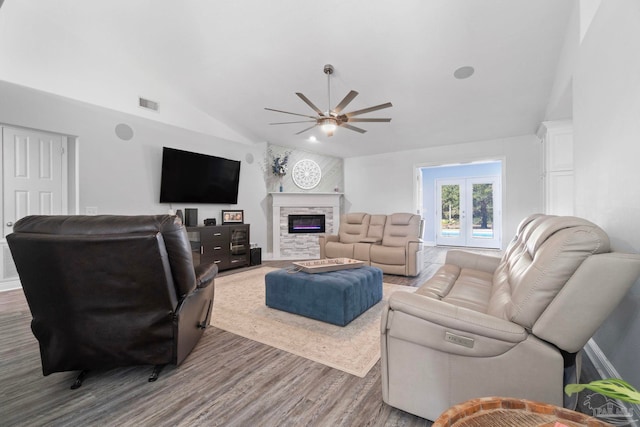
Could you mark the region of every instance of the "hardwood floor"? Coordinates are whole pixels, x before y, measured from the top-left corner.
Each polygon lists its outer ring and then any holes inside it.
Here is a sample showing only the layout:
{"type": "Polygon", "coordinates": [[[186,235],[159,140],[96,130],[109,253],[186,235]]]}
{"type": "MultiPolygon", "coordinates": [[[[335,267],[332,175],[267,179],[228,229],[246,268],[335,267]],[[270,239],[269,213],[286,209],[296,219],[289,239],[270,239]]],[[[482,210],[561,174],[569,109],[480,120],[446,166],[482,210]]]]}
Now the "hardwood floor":
{"type": "MultiPolygon", "coordinates": [[[[9,426],[243,426],[430,426],[431,422],[388,406],[382,402],[381,391],[380,366],[379,361],[364,379],[212,327],[208,328],[200,342],[180,367],[167,366],[154,384],[147,381],[152,367],[130,367],[89,374],[80,389],[69,390],[78,372],[58,373],[43,377],[41,369],[38,345],[30,330],[31,315],[21,290],[0,292],[0,425],[9,426]]],[[[384,275],[385,282],[415,286],[425,281],[425,272],[420,277],[412,278],[384,275]]],[[[290,262],[273,262],[262,264],[277,267],[289,266],[290,262]]],[[[234,274],[231,270],[220,275],[234,274]]]]}
{"type": "MultiPolygon", "coordinates": [[[[81,388],[73,390],[68,389],[78,373],[58,373],[43,377],[41,369],[38,345],[30,330],[31,315],[21,290],[0,292],[0,426],[311,426],[430,426],[431,422],[391,407],[382,402],[379,361],[364,379],[212,327],[208,328],[198,345],[180,367],[167,366],[156,383],[147,382],[152,367],[130,367],[89,374],[81,388]]],[[[424,272],[417,278],[384,275],[385,282],[417,287],[426,280],[444,260],[445,249],[429,248],[424,272]]],[[[271,262],[262,264],[277,267],[289,266],[290,262],[271,262]]],[[[231,270],[220,275],[234,274],[231,270]]]]}

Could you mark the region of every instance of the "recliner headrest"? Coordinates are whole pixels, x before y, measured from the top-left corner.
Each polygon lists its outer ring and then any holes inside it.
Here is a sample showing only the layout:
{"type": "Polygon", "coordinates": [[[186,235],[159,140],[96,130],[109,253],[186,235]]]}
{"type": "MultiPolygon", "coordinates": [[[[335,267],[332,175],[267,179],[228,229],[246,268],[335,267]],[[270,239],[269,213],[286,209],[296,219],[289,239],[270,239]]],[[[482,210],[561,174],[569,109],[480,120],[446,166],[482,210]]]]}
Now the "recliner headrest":
{"type": "Polygon", "coordinates": [[[408,225],[413,217],[415,216],[414,214],[406,213],[395,213],[390,215],[391,224],[394,225],[408,225]]]}
{"type": "Polygon", "coordinates": [[[573,228],[580,228],[587,232],[597,237],[597,247],[594,248],[592,253],[596,253],[609,252],[610,249],[608,237],[601,228],[587,220],[580,218],[568,216],[544,216],[532,221],[535,223],[539,222],[539,224],[531,229],[531,234],[526,240],[527,251],[533,256],[540,247],[552,236],[562,230],[573,228]]]}
{"type": "Polygon", "coordinates": [[[362,224],[364,219],[367,214],[365,213],[350,213],[346,214],[346,222],[349,224],[362,224]]]}

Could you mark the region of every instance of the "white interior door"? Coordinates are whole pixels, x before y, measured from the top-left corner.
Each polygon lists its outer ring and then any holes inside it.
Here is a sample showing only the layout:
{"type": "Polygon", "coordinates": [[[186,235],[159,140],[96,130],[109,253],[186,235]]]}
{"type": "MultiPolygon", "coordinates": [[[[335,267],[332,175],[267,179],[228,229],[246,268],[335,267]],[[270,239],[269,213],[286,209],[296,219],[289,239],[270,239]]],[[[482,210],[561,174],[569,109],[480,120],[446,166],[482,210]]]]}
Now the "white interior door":
{"type": "Polygon", "coordinates": [[[2,143],[3,165],[2,181],[3,197],[3,232],[1,244],[3,254],[0,266],[0,281],[15,279],[15,272],[5,238],[12,230],[13,224],[22,217],[34,214],[63,214],[67,212],[66,164],[66,137],[32,130],[8,127],[2,127],[2,143]]]}
{"type": "Polygon", "coordinates": [[[50,215],[63,213],[63,198],[64,192],[62,174],[65,149],[62,136],[23,129],[3,127],[3,181],[4,203],[4,237],[11,232],[13,223],[24,216],[34,214],[50,215]]]}
{"type": "Polygon", "coordinates": [[[450,246],[463,246],[489,248],[501,248],[501,195],[499,177],[482,177],[480,178],[441,179],[436,181],[437,190],[436,195],[436,215],[441,221],[437,221],[436,244],[450,246]]]}

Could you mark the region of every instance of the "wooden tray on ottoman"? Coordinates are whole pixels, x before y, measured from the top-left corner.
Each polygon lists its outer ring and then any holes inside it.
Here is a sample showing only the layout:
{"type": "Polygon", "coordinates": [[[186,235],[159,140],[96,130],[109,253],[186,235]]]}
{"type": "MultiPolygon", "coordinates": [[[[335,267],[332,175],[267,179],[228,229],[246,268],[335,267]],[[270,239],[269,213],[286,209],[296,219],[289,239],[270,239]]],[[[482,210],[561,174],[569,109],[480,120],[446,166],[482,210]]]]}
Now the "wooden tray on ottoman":
{"type": "Polygon", "coordinates": [[[292,263],[302,271],[309,273],[318,273],[334,271],[346,269],[358,268],[363,266],[365,262],[347,258],[334,258],[330,259],[326,259],[306,261],[294,262],[292,263]]]}

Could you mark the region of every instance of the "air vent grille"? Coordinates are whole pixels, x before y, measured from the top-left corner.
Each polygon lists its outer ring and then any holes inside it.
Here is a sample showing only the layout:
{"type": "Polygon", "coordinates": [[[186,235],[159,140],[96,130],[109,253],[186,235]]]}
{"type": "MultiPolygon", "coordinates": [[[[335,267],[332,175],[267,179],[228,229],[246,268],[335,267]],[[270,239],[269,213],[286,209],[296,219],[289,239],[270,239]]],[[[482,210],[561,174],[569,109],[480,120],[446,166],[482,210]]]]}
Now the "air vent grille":
{"type": "Polygon", "coordinates": [[[155,111],[158,111],[159,107],[159,105],[157,102],[140,97],[139,98],[139,106],[143,108],[155,111]]]}

